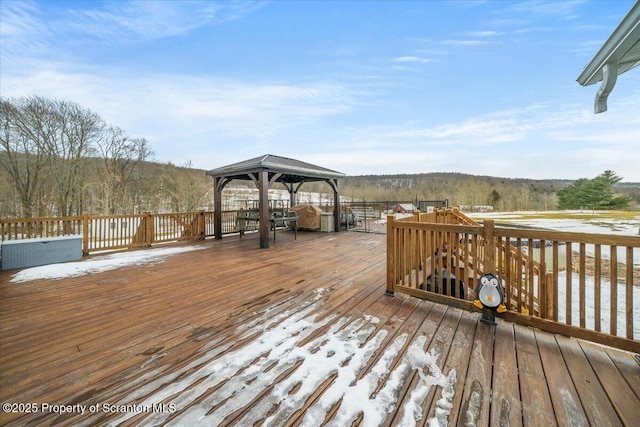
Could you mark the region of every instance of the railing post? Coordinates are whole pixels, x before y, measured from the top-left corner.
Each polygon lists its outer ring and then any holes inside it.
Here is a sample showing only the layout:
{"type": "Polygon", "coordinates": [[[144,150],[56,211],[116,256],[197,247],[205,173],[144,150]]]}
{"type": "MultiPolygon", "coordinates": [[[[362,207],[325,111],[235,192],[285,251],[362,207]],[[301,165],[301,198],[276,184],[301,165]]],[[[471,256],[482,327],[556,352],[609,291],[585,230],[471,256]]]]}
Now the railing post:
{"type": "Polygon", "coordinates": [[[553,273],[544,273],[546,277],[545,285],[546,287],[546,306],[547,308],[546,319],[556,320],[554,316],[555,307],[554,306],[554,292],[556,292],[555,288],[556,288],[555,284],[553,281],[553,273]]]}
{"type": "Polygon", "coordinates": [[[483,238],[484,236],[484,257],[483,272],[484,274],[491,273],[495,273],[495,220],[485,220],[484,223],[483,238]]]}
{"type": "Polygon", "coordinates": [[[205,238],[205,217],[204,210],[200,210],[198,211],[197,222],[197,231],[198,239],[200,240],[204,240],[205,238]]]}
{"type": "Polygon", "coordinates": [[[83,239],[82,237],[83,245],[83,256],[89,255],[89,225],[90,219],[88,214],[87,213],[83,213],[82,217],[83,239]]]}
{"type": "Polygon", "coordinates": [[[146,224],[145,225],[145,246],[150,247],[154,241],[154,220],[153,216],[150,212],[146,212],[145,215],[146,224]]]}
{"type": "Polygon", "coordinates": [[[396,247],[394,225],[395,215],[387,215],[387,222],[386,226],[387,238],[387,275],[386,295],[395,296],[395,292],[394,288],[395,282],[395,262],[396,264],[395,256],[396,252],[395,247],[396,247]]]}

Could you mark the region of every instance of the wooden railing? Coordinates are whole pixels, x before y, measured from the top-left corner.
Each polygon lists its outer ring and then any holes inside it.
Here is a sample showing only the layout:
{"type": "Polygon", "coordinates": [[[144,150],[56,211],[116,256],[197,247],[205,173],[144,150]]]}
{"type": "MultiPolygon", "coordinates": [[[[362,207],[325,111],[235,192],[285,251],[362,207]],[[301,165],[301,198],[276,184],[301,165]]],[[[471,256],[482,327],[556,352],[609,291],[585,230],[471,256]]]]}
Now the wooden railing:
{"type": "MultiPolygon", "coordinates": [[[[205,211],[163,214],[140,214],[95,216],[86,214],[75,217],[19,219],[0,219],[0,232],[1,240],[13,240],[42,237],[54,237],[68,235],[81,235],[83,239],[83,251],[85,255],[98,251],[149,246],[156,243],[190,239],[200,239],[214,235],[213,212],[205,211]]],[[[237,223],[237,211],[223,211],[223,235],[238,232],[237,223]]]]}
{"type": "Polygon", "coordinates": [[[640,237],[577,233],[495,227],[493,220],[480,225],[452,208],[427,214],[416,213],[413,217],[396,220],[393,215],[387,218],[387,293],[401,292],[472,310],[476,286],[482,274],[490,272],[496,274],[503,283],[508,312],[503,315],[505,319],[557,333],[574,336],[640,353],[640,237]]]}

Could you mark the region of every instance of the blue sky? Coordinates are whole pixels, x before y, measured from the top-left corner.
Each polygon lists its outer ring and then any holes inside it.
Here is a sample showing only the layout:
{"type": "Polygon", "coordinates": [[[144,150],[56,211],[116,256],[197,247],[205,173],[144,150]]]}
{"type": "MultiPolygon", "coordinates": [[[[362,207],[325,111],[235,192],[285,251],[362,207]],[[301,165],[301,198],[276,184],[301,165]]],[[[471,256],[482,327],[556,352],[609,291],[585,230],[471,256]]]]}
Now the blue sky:
{"type": "Polygon", "coordinates": [[[621,75],[609,99],[609,111],[595,116],[592,105],[599,85],[581,87],[575,79],[634,3],[630,0],[596,1],[275,1],[271,2],[107,1],[27,1],[3,0],[0,4],[0,94],[4,97],[35,95],[78,102],[131,136],[148,138],[157,161],[182,164],[190,159],[194,167],[209,169],[267,153],[300,159],[352,175],[442,172],[529,178],[591,178],[610,168],[627,181],[640,182],[640,69],[621,75]]]}

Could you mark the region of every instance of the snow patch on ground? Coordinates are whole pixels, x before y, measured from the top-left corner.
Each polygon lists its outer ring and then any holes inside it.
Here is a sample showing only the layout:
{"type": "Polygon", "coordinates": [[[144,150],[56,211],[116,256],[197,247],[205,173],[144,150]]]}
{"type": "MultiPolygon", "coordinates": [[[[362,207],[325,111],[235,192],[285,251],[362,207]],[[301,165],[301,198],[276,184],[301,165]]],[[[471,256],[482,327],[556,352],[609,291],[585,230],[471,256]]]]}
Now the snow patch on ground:
{"type": "Polygon", "coordinates": [[[135,265],[155,264],[163,262],[167,257],[178,254],[198,250],[205,249],[205,246],[185,246],[187,247],[164,248],[134,251],[130,251],[102,256],[82,261],[53,264],[29,268],[22,270],[14,275],[9,282],[18,283],[35,280],[46,279],[56,280],[103,272],[135,265]]]}
{"type": "MultiPolygon", "coordinates": [[[[600,285],[600,313],[601,331],[609,334],[611,325],[610,319],[613,306],[611,296],[611,283],[603,278],[600,285]]],[[[595,320],[596,316],[595,307],[595,278],[586,275],[584,301],[586,316],[585,325],[587,329],[595,330],[595,320]]],[[[617,284],[617,331],[612,332],[620,336],[626,336],[626,286],[622,284],[617,284]]],[[[558,273],[558,322],[567,323],[566,312],[566,270],[558,273]]],[[[635,340],[640,336],[640,304],[636,303],[640,300],[640,287],[635,285],[632,289],[633,297],[633,335],[635,340]]],[[[579,287],[574,285],[571,294],[571,325],[580,326],[580,298],[579,287]]],[[[572,273],[572,283],[577,284],[580,280],[579,273],[572,273]]]]}

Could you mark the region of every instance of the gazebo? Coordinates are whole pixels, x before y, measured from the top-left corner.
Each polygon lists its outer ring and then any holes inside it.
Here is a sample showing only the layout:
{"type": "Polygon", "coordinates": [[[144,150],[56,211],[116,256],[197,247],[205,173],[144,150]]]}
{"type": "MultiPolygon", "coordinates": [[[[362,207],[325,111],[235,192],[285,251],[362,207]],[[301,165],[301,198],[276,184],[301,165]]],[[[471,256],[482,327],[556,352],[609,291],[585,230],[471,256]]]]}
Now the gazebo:
{"type": "Polygon", "coordinates": [[[339,179],[343,178],[345,174],[297,160],[269,154],[261,156],[207,171],[206,174],[212,177],[214,181],[214,233],[216,239],[222,239],[222,190],[233,180],[240,180],[253,181],[259,191],[259,222],[260,248],[269,248],[269,216],[268,189],[276,182],[282,183],[290,193],[290,206],[296,205],[296,195],[301,185],[307,182],[325,181],[333,189],[334,197],[334,228],[336,232],[340,230],[340,210],[339,179]]]}

